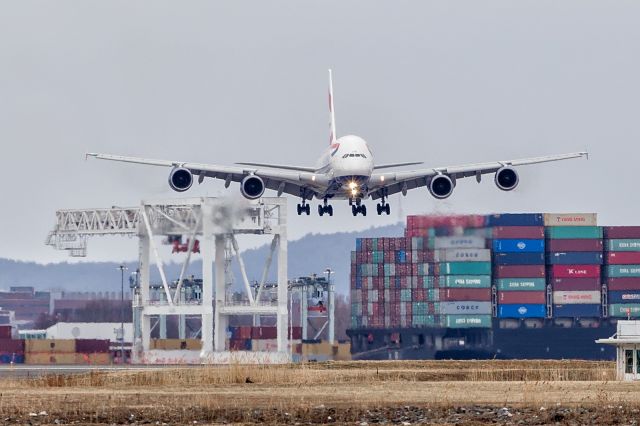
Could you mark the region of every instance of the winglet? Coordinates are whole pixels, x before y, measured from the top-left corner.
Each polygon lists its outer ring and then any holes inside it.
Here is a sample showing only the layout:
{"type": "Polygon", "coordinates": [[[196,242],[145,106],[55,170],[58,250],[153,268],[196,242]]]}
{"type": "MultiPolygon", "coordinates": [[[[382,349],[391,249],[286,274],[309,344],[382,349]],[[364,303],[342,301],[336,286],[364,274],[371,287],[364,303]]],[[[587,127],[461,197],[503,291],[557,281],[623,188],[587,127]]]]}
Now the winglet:
{"type": "Polygon", "coordinates": [[[90,157],[96,157],[99,155],[96,153],[85,153],[85,161],[90,157]]]}
{"type": "Polygon", "coordinates": [[[332,70],[330,69],[328,70],[329,76],[329,92],[328,96],[329,98],[329,107],[330,117],[329,115],[330,123],[329,121],[330,127],[330,137],[329,139],[330,145],[334,144],[336,140],[335,116],[334,107],[333,91],[332,76],[332,70]]]}

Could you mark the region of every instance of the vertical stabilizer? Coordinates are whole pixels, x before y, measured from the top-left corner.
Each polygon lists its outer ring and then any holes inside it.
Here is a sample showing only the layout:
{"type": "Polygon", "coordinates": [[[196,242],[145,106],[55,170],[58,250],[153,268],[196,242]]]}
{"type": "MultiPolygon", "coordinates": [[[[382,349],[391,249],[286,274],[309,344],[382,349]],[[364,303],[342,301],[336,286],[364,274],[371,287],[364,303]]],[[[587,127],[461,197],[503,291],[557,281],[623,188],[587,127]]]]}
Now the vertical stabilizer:
{"type": "Polygon", "coordinates": [[[333,90],[332,77],[332,71],[333,70],[329,69],[329,106],[330,118],[329,116],[330,122],[330,137],[329,141],[331,145],[335,143],[336,139],[335,117],[334,106],[333,90]]]}

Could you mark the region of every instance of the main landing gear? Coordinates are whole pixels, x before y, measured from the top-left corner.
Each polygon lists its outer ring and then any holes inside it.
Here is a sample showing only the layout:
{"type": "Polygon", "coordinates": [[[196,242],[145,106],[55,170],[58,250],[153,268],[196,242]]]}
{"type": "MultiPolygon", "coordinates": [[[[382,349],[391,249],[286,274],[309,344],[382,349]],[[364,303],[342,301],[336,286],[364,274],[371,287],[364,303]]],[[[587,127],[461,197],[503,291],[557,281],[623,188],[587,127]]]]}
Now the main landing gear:
{"type": "Polygon", "coordinates": [[[302,204],[298,204],[297,207],[297,213],[298,215],[302,215],[302,213],[305,213],[307,216],[310,215],[310,205],[306,203],[307,202],[303,200],[302,204]]]}
{"type": "Polygon", "coordinates": [[[359,198],[355,200],[355,204],[353,203],[353,199],[350,199],[349,202],[352,208],[352,212],[353,216],[357,216],[359,214],[363,214],[361,215],[366,216],[367,212],[366,206],[363,204],[361,204],[361,198],[360,200],[359,198]]]}
{"type": "Polygon", "coordinates": [[[329,206],[327,200],[325,197],[323,205],[318,205],[318,212],[319,216],[323,216],[326,212],[329,216],[333,216],[333,208],[330,204],[329,206]]]}
{"type": "Polygon", "coordinates": [[[383,197],[382,196],[381,203],[377,204],[377,214],[379,215],[383,215],[381,214],[386,213],[386,215],[390,215],[390,205],[385,201],[385,197],[383,197]]]}

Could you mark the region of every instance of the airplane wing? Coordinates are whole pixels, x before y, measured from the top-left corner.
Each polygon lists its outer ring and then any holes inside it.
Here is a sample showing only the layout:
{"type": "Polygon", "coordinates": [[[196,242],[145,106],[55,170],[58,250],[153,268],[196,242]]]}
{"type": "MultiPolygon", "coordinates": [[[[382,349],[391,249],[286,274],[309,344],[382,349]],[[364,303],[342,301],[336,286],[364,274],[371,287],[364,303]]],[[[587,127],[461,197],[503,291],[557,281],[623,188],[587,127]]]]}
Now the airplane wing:
{"type": "Polygon", "coordinates": [[[263,163],[243,162],[238,162],[237,165],[251,166],[260,167],[265,167],[275,169],[289,170],[298,171],[308,172],[312,173],[316,171],[316,169],[312,167],[306,167],[286,165],[279,165],[263,163]]]}
{"type": "Polygon", "coordinates": [[[454,181],[461,178],[475,176],[479,182],[482,174],[494,173],[501,168],[505,166],[510,166],[514,167],[526,165],[571,159],[575,158],[588,157],[588,152],[577,152],[572,153],[531,158],[462,165],[424,169],[409,171],[377,173],[373,174],[370,181],[369,190],[372,199],[376,199],[384,195],[388,196],[400,192],[404,193],[408,190],[428,185],[431,177],[440,174],[448,175],[454,181]]]}
{"type": "Polygon", "coordinates": [[[85,157],[93,157],[97,159],[165,167],[180,167],[188,169],[200,183],[207,177],[224,180],[227,188],[231,182],[240,182],[248,175],[252,174],[262,178],[266,188],[278,191],[278,195],[285,193],[300,197],[305,190],[307,199],[311,199],[316,193],[321,192],[327,183],[323,181],[324,177],[307,171],[280,170],[268,167],[249,166],[245,167],[212,165],[208,164],[132,157],[95,153],[87,153],[85,157]]]}
{"type": "Polygon", "coordinates": [[[407,166],[420,165],[424,163],[422,162],[406,162],[404,163],[394,163],[388,164],[376,165],[374,166],[374,170],[390,168],[407,166]]]}

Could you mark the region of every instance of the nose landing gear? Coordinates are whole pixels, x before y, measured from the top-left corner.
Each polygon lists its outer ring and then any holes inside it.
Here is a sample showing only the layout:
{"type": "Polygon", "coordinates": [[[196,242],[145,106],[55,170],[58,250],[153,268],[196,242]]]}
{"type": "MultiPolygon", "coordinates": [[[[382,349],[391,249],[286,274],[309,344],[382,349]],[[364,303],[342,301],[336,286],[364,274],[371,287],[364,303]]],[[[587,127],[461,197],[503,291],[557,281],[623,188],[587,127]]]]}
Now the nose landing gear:
{"type": "Polygon", "coordinates": [[[367,210],[365,205],[361,203],[361,199],[359,198],[355,200],[355,206],[353,203],[353,199],[350,199],[349,202],[352,208],[352,212],[353,216],[358,216],[356,215],[361,214],[364,216],[368,215],[367,214],[367,210]]]}

